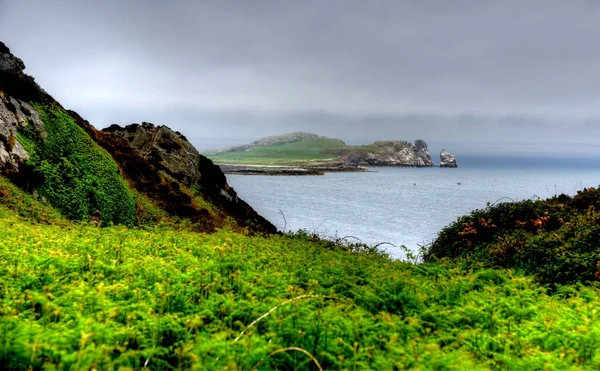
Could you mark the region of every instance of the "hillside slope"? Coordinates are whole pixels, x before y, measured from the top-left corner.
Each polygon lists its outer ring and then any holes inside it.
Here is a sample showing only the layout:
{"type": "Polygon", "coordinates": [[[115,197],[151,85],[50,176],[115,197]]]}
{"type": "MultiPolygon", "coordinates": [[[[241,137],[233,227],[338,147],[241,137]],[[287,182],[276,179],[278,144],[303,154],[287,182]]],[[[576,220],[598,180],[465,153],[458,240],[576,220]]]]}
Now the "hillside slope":
{"type": "MultiPolygon", "coordinates": [[[[162,142],[162,147],[149,144],[155,151],[146,152],[113,131],[99,131],[73,111],[68,111],[36,84],[33,78],[24,73],[25,64],[12,54],[4,44],[0,43],[0,171],[22,188],[46,200],[69,218],[79,220],[97,220],[104,225],[113,223],[130,225],[163,218],[158,210],[163,210],[169,218],[185,219],[194,224],[199,231],[211,231],[224,226],[271,233],[276,231],[274,226],[255,212],[248,204],[238,198],[234,190],[227,185],[225,177],[218,167],[197,152],[182,135],[171,135],[162,142]],[[179,173],[173,170],[178,163],[193,163],[195,177],[189,179],[179,177],[179,173]],[[176,147],[187,148],[185,155],[173,156],[176,147]]],[[[159,127],[163,132],[173,132],[165,127],[159,127]]]]}

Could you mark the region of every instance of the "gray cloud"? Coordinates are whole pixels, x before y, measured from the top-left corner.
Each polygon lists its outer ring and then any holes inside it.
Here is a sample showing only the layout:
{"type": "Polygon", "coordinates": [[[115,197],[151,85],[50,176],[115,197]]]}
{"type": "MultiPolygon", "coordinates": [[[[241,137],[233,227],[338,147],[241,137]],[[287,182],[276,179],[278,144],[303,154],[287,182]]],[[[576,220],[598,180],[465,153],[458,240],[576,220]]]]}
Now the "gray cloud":
{"type": "Polygon", "coordinates": [[[600,49],[595,46],[600,30],[600,3],[591,0],[501,1],[375,1],[343,0],[315,1],[214,1],[136,0],[124,1],[46,0],[0,0],[0,38],[27,63],[28,70],[57,100],[78,111],[96,126],[145,120],[176,127],[203,148],[243,142],[261,136],[300,130],[310,130],[356,142],[378,139],[422,137],[436,143],[467,147],[498,145],[557,148],[557,143],[574,143],[588,151],[600,116],[600,49]]]}

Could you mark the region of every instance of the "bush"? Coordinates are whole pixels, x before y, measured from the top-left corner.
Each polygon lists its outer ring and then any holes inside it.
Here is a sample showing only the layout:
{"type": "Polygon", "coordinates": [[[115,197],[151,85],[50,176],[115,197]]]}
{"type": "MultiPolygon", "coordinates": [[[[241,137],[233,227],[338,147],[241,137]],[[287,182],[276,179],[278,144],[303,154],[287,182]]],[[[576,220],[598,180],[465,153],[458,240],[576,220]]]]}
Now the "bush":
{"type": "Polygon", "coordinates": [[[99,147],[74,121],[63,109],[57,106],[39,105],[34,105],[46,127],[47,138],[43,138],[29,126],[22,130],[19,137],[31,156],[26,165],[25,173],[31,173],[31,179],[38,179],[35,185],[39,193],[64,214],[70,218],[78,220],[88,220],[92,214],[99,217],[104,225],[111,223],[132,224],[135,216],[135,201],[125,181],[121,176],[117,165],[109,154],[99,147]]]}
{"type": "Polygon", "coordinates": [[[470,215],[462,217],[441,231],[437,239],[428,248],[423,260],[431,261],[441,258],[460,260],[472,267],[499,267],[520,269],[529,274],[535,274],[542,282],[559,284],[580,281],[594,280],[600,277],[598,262],[600,258],[600,234],[598,228],[600,214],[597,210],[600,206],[600,193],[598,189],[591,188],[579,192],[573,197],[562,195],[545,200],[527,200],[518,202],[489,205],[486,209],[473,211],[470,215]]]}

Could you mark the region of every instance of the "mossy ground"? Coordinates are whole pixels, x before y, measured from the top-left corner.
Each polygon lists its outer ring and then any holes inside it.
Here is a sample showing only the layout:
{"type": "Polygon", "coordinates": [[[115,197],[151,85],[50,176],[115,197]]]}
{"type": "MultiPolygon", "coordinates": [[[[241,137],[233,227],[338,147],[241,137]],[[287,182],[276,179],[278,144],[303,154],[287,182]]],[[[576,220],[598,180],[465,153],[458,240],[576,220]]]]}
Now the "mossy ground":
{"type": "Polygon", "coordinates": [[[533,278],[509,269],[465,269],[449,262],[420,264],[395,261],[371,249],[349,248],[318,240],[305,235],[260,237],[224,231],[206,235],[159,226],[143,229],[120,227],[101,228],[82,224],[58,225],[31,222],[0,204],[0,362],[4,369],[199,369],[313,369],[344,370],[460,369],[505,370],[596,369],[600,367],[600,292],[597,284],[560,286],[551,294],[533,278]]]}
{"type": "Polygon", "coordinates": [[[125,181],[120,174],[119,168],[110,155],[96,144],[82,128],[77,125],[71,116],[59,106],[34,104],[35,109],[44,123],[48,138],[45,138],[29,126],[21,130],[18,138],[31,156],[27,164],[29,181],[36,183],[32,185],[42,197],[68,217],[77,220],[89,220],[90,216],[96,215],[104,225],[112,223],[133,225],[135,218],[135,200],[125,181]]]}

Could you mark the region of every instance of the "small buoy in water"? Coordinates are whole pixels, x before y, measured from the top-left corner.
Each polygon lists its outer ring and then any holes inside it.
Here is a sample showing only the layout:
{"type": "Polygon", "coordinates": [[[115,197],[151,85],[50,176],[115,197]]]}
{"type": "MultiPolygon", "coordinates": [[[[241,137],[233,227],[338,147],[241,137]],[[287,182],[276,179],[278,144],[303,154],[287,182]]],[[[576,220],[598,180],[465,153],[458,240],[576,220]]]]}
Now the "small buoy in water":
{"type": "Polygon", "coordinates": [[[416,183],[414,183],[414,186],[416,186],[416,183]]]}
{"type": "Polygon", "coordinates": [[[460,182],[458,182],[457,185],[462,185],[462,183],[460,182]]]}

